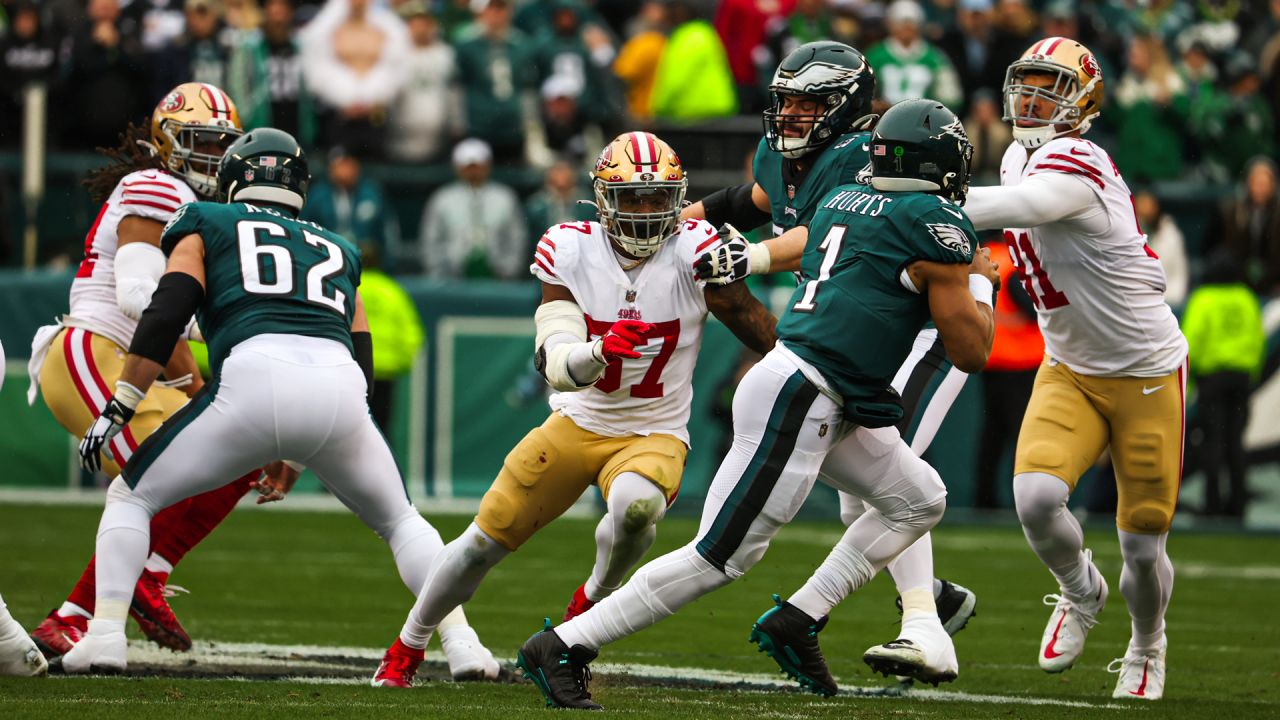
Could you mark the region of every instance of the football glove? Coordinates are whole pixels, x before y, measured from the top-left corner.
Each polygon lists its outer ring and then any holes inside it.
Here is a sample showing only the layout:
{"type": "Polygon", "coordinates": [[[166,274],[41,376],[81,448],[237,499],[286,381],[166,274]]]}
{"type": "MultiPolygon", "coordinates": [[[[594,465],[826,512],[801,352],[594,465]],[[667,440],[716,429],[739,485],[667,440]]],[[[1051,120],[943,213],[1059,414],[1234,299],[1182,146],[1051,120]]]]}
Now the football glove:
{"type": "Polygon", "coordinates": [[[133,417],[135,410],[114,395],[107,404],[103,412],[94,422],[84,436],[79,446],[80,461],[83,468],[92,472],[100,471],[102,464],[100,453],[105,452],[114,459],[108,447],[109,442],[118,435],[133,417]]]}
{"type": "Polygon", "coordinates": [[[615,322],[597,344],[597,359],[602,363],[607,364],[615,360],[640,358],[641,354],[634,348],[638,345],[643,345],[646,341],[644,335],[652,329],[652,324],[631,320],[620,320],[615,322]]]}
{"type": "Polygon", "coordinates": [[[723,224],[718,233],[722,241],[720,245],[701,255],[694,263],[694,275],[696,280],[701,280],[713,285],[726,285],[743,279],[751,274],[750,244],[733,225],[723,224]]]}

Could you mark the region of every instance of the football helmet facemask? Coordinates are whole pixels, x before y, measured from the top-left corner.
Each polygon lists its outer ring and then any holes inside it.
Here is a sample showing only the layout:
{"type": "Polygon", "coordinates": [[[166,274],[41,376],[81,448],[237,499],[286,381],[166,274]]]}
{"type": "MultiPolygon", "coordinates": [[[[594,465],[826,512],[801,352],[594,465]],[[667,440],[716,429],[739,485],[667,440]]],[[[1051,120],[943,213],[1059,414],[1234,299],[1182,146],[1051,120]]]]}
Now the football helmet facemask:
{"type": "Polygon", "coordinates": [[[1031,150],[1070,132],[1087,132],[1093,119],[1100,114],[1104,85],[1101,70],[1095,56],[1083,44],[1067,38],[1051,37],[1035,43],[1020,58],[1008,67],[1003,87],[1004,101],[1004,120],[1011,123],[1014,139],[1031,150]],[[1028,81],[1028,75],[1048,78],[1033,84],[1028,81]]]}
{"type": "Polygon", "coordinates": [[[235,105],[226,93],[211,84],[190,82],[179,85],[163,98],[151,114],[150,133],[152,148],[169,171],[184,178],[197,194],[212,198],[217,188],[217,167],[224,151],[242,132],[242,125],[235,105]]]}
{"type": "Polygon", "coordinates": [[[679,158],[667,143],[651,133],[638,131],[621,134],[602,150],[592,174],[594,195],[600,222],[607,236],[627,253],[637,258],[647,258],[656,252],[676,230],[688,185],[687,176],[679,158]]]}
{"type": "Polygon", "coordinates": [[[817,150],[835,138],[850,131],[861,120],[870,115],[875,88],[875,78],[871,67],[860,52],[849,45],[832,41],[817,41],[800,46],[787,55],[780,64],[769,87],[772,105],[763,113],[765,138],[770,148],[788,158],[797,158],[817,150]],[[789,95],[812,96],[819,106],[813,114],[783,113],[784,98],[789,95]],[[801,137],[788,137],[783,130],[788,123],[811,123],[809,131],[801,137]]]}

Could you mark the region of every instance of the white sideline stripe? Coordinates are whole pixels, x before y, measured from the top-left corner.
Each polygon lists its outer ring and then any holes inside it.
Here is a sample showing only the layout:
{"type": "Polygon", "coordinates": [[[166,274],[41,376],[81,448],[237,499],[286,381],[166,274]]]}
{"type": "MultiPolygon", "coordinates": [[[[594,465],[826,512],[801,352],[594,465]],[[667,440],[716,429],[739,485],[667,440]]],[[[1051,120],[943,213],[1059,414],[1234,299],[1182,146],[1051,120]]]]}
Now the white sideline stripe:
{"type": "MultiPolygon", "coordinates": [[[[139,640],[130,640],[127,657],[129,662],[163,667],[190,668],[198,665],[215,666],[252,666],[321,670],[329,668],[350,671],[351,665],[329,662],[325,658],[342,657],[368,660],[371,666],[384,655],[382,648],[195,641],[192,652],[178,654],[139,640]]],[[[598,663],[592,666],[595,673],[610,675],[625,675],[648,680],[671,680],[744,685],[761,692],[784,687],[794,687],[795,683],[773,674],[748,673],[689,667],[676,667],[631,663],[598,663]]],[[[870,698],[885,697],[902,697],[929,701],[1046,706],[1098,709],[1132,710],[1132,704],[983,694],[931,689],[910,689],[898,694],[887,694],[883,685],[844,688],[839,695],[870,698]]],[[[366,677],[301,677],[285,676],[283,681],[322,685],[364,685],[370,681],[366,677]]],[[[427,659],[444,662],[442,652],[428,650],[427,659]]],[[[239,675],[221,679],[252,681],[250,677],[239,675]]],[[[510,657],[516,654],[512,651],[497,653],[497,657],[510,657]]]]}

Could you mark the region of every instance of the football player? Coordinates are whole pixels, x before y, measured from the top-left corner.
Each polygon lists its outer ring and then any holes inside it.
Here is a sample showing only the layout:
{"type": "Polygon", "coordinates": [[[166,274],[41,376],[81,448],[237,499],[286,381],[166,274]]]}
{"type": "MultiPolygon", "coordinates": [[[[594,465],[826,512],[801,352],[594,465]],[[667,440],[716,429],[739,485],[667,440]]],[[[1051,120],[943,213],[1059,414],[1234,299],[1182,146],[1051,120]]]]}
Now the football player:
{"type": "Polygon", "coordinates": [[[678,219],[688,182],[680,160],[668,144],[646,131],[620,134],[603,149],[595,166],[593,186],[599,221],[554,225],[539,240],[530,270],[542,283],[542,302],[536,312],[535,366],[554,390],[551,416],[508,453],[472,524],[446,548],[430,574],[402,630],[375,675],[374,686],[408,687],[422,658],[423,643],[442,616],[471,597],[488,571],[574,503],[593,484],[606,500],[607,511],[596,529],[596,563],[586,583],[577,589],[565,615],[572,618],[610,595],[653,543],[657,524],[677,495],[689,441],[687,428],[693,392],[691,380],[708,312],[714,313],[747,347],[765,353],[775,344],[775,318],[742,286],[705,287],[688,271],[696,256],[721,242],[716,230],[704,221],[678,219]]]}
{"type": "MultiPolygon", "coordinates": [[[[754,182],[716,192],[684,210],[685,217],[704,217],[717,228],[726,223],[748,229],[771,219],[775,236],[810,223],[821,199],[835,186],[867,181],[868,147],[876,116],[871,114],[875,85],[874,71],[858,50],[839,42],[819,41],[800,46],[781,61],[770,87],[773,103],[764,115],[764,133],[753,161],[754,182]]],[[[968,377],[948,360],[936,329],[930,325],[920,331],[910,353],[893,378],[892,386],[903,398],[905,412],[897,427],[914,453],[924,454],[968,377]]],[[[976,594],[958,584],[935,579],[930,535],[926,534],[886,567],[897,587],[904,613],[918,609],[936,612],[950,635],[960,631],[976,612],[976,594]]],[[[789,246],[773,240],[751,246],[735,239],[705,253],[698,263],[699,275],[712,283],[732,282],[748,274],[797,269],[805,238],[798,235],[789,246]]],[[[853,471],[839,446],[830,455],[819,476],[836,486],[840,475],[853,471]]],[[[862,500],[843,492],[839,494],[841,520],[848,526],[869,507],[862,500]]]]}
{"type": "MultiPolygon", "coordinates": [[[[249,131],[230,145],[217,170],[217,203],[199,202],[183,206],[165,226],[159,242],[168,264],[138,324],[113,394],[79,445],[83,465],[97,469],[101,450],[114,442],[138,412],[193,312],[208,342],[213,380],[139,448],[110,486],[97,538],[97,612],[82,640],[62,657],[63,670],[73,673],[126,669],[124,624],[133,585],[145,566],[152,517],[164,507],[220,485],[223,479],[269,464],[287,488],[303,464],[312,467],[323,484],[389,545],[404,583],[412,590],[420,588],[443,541],[408,500],[390,450],[370,417],[366,394],[372,387],[372,345],[358,292],[361,264],[356,246],[320,226],[297,220],[310,180],[305,156],[295,140],[285,132],[269,128],[249,131]]],[[[476,670],[497,677],[497,663],[484,651],[490,667],[476,670]]]]}
{"type": "Polygon", "coordinates": [[[1059,583],[1059,593],[1045,596],[1053,610],[1040,643],[1039,664],[1047,672],[1063,672],[1079,660],[1087,635],[1107,601],[1109,587],[1084,547],[1082,530],[1066,504],[1081,475],[1110,446],[1118,493],[1116,520],[1123,562],[1119,583],[1131,616],[1131,636],[1126,653],[1108,668],[1120,674],[1112,697],[1156,700],[1162,696],[1165,677],[1165,615],[1173,583],[1173,568],[1165,548],[1180,485],[1184,432],[1187,343],[1164,296],[1165,275],[1138,222],[1128,186],[1106,151],[1082,137],[1101,110],[1104,84],[1097,60],[1085,46],[1069,38],[1049,37],[1034,44],[1008,68],[1004,85],[1004,109],[1014,137],[1002,160],[1000,187],[973,188],[967,208],[977,228],[1001,228],[1028,295],[1034,300],[1046,348],[1017,442],[1013,485],[1016,508],[1028,542],[1059,583]]]}
{"type": "MultiPolygon", "coordinates": [[[[979,371],[986,362],[994,331],[991,307],[996,270],[977,246],[976,236],[962,210],[972,150],[954,114],[933,100],[901,102],[885,114],[872,138],[872,186],[843,185],[821,200],[801,263],[802,280],[777,327],[777,345],[745,375],[733,398],[734,443],[711,484],[696,539],[642,567],[612,596],[558,627],[535,634],[520,649],[517,662],[552,706],[597,709],[587,689],[587,666],[602,646],[641,630],[746,573],[763,556],[772,538],[797,512],[813,486],[826,455],[842,436],[853,438],[851,464],[836,487],[869,501],[873,508],[854,521],[815,577],[770,617],[784,617],[782,636],[817,634],[827,611],[935,525],[944,513],[946,492],[937,472],[909,449],[895,427],[904,409],[889,384],[925,321],[933,317],[949,357],[965,372],[979,371]]],[[[956,677],[954,651],[931,657],[911,674],[934,683],[956,677]]],[[[949,640],[935,613],[907,612],[903,638],[940,634],[949,648],[949,640]]]]}
{"type": "MultiPolygon", "coordinates": [[[[79,438],[105,408],[140,317],[165,267],[159,244],[162,227],[183,204],[213,195],[215,166],[225,149],[242,131],[235,105],[221,89],[205,83],[186,83],[176,87],[157,104],[146,126],[131,126],[122,134],[120,147],[103,151],[112,163],[90,175],[86,183],[92,197],[103,204],[85,240],[85,254],[70,288],[70,311],[55,325],[39,329],[32,344],[31,404],[42,387],[44,402],[65,430],[79,438]]],[[[252,472],[237,480],[157,514],[152,532],[152,551],[133,595],[130,612],[149,639],[175,651],[189,650],[192,642],[168,605],[166,580],[183,556],[219,524],[260,475],[252,472]]],[[[184,339],[176,343],[164,374],[170,381],[159,384],[141,405],[125,431],[111,443],[103,467],[114,475],[130,459],[141,443],[198,391],[203,382],[184,339]]],[[[95,611],[95,564],[92,558],[65,602],[36,627],[31,636],[50,660],[65,653],[82,635],[95,611]]]]}

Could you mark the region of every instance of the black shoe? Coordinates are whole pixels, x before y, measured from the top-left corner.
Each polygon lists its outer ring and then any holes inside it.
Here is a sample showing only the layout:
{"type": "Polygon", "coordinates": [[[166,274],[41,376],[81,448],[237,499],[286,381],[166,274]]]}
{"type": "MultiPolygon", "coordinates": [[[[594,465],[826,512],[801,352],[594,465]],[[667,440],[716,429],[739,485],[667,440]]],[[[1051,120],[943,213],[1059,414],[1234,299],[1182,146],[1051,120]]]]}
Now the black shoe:
{"type": "Polygon", "coordinates": [[[791,604],[783,602],[777,594],[772,596],[776,605],[761,616],[753,626],[749,641],[758,645],[759,649],[775,660],[785,674],[798,681],[801,687],[823,696],[834,696],[838,690],[836,682],[830,673],[817,641],[817,635],[826,625],[828,618],[824,617],[816,622],[805,613],[791,604]]]}
{"type": "MultiPolygon", "coordinates": [[[[976,594],[964,587],[946,580],[939,580],[941,587],[940,593],[934,597],[939,618],[949,636],[954,636],[964,628],[972,617],[976,617],[976,594]]],[[[900,595],[895,601],[898,612],[901,616],[903,609],[900,595]]]]}
{"type": "Polygon", "coordinates": [[[592,701],[588,688],[591,675],[587,664],[596,658],[597,653],[581,645],[570,648],[550,629],[549,621],[546,629],[530,637],[518,651],[516,664],[539,689],[545,698],[548,707],[590,710],[603,710],[602,706],[592,701]]]}

